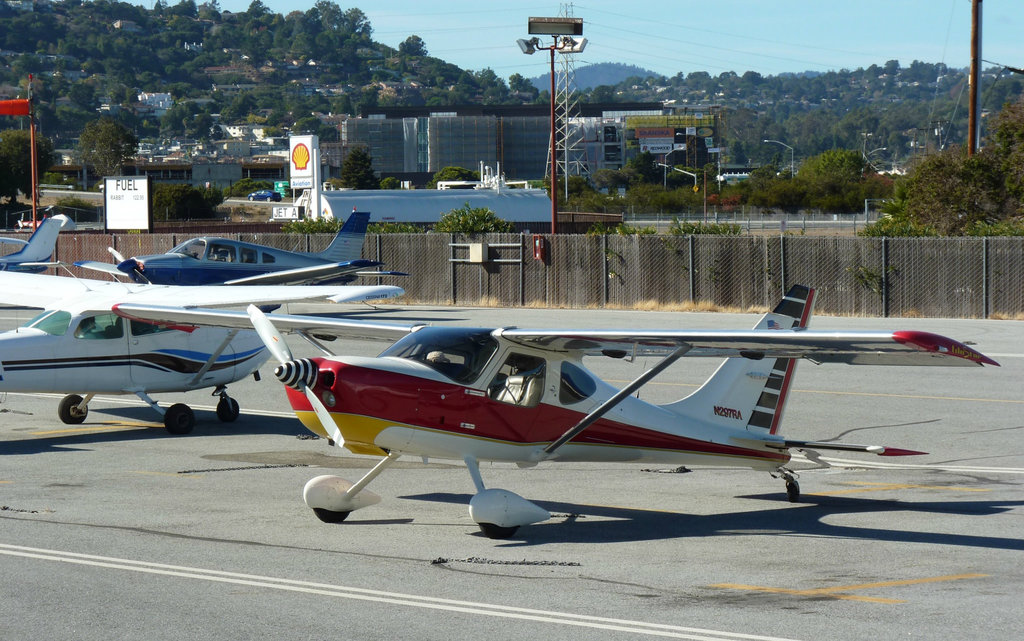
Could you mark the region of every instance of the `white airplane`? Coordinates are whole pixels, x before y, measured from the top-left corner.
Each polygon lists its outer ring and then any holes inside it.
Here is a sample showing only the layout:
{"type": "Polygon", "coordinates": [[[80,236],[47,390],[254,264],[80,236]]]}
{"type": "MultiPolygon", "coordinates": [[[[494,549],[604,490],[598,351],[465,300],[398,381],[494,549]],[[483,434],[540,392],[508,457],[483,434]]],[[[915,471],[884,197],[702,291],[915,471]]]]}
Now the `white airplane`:
{"type": "Polygon", "coordinates": [[[135,394],[163,416],[165,426],[171,433],[188,433],[196,422],[192,410],[182,402],[163,409],[149,394],[213,388],[212,395],[220,396],[216,415],[224,422],[234,421],[239,413],[239,404],[226,393],[226,385],[254,373],[270,357],[256,333],[250,330],[164,326],[122,318],[111,311],[117,304],[131,301],[183,306],[223,307],[256,304],[275,307],[288,302],[315,300],[339,302],[376,301],[401,295],[404,290],[391,286],[254,286],[230,289],[220,286],[165,286],[91,280],[46,275],[0,272],[0,304],[39,307],[44,311],[17,329],[0,333],[0,392],[43,392],[70,393],[59,403],[58,414],[63,423],[76,424],[85,421],[90,400],[97,394],[135,394]]]}
{"type": "Polygon", "coordinates": [[[4,256],[0,257],[0,271],[40,272],[47,268],[47,262],[52,258],[58,234],[62,229],[73,230],[76,225],[66,216],[60,214],[43,219],[27,241],[14,238],[0,238],[0,243],[20,245],[20,249],[4,256]]]}
{"type": "Polygon", "coordinates": [[[806,329],[813,302],[813,290],[798,285],[751,330],[574,330],[443,327],[388,324],[288,315],[266,316],[253,306],[246,312],[172,308],[124,304],[115,311],[126,317],[155,321],[240,328],[254,326],[281,365],[275,370],[299,419],[308,428],[355,453],[381,457],[376,466],[355,484],[334,476],[315,477],[305,486],[304,501],[323,522],[341,522],[352,512],[381,500],[363,488],[402,455],[465,461],[477,490],[469,505],[470,515],[488,537],[505,539],[521,526],[549,519],[547,511],[511,491],[485,488],[479,469],[479,461],[504,461],[527,467],[546,461],[625,462],[756,469],[784,479],[790,501],[799,500],[799,487],[794,473],[786,467],[792,449],[853,451],[889,456],[923,454],[889,447],[786,439],[780,432],[780,422],[797,360],[858,365],[998,365],[995,361],[951,338],[920,331],[815,331],[806,329]],[[680,400],[659,406],[631,395],[684,355],[727,359],[699,390],[680,400]],[[399,339],[376,358],[333,355],[317,344],[328,356],[295,360],[278,331],[290,333],[399,339]],[[586,369],[582,359],[586,357],[663,357],[655,366],[619,390],[586,369]]]}

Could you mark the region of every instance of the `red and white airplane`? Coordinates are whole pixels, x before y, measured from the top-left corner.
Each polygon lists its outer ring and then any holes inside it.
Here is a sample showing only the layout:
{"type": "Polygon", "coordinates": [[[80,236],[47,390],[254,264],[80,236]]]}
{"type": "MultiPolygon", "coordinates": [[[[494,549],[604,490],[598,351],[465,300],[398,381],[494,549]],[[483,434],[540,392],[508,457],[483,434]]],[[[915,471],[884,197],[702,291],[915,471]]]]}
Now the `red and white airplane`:
{"type": "Polygon", "coordinates": [[[357,454],[382,457],[377,465],[355,484],[332,475],[313,478],[304,489],[305,502],[323,522],[341,522],[353,511],[381,500],[363,488],[402,455],[465,461],[477,490],[468,507],[472,518],[489,538],[512,536],[520,526],[549,519],[548,511],[507,490],[486,488],[479,471],[479,461],[505,461],[529,467],[544,461],[631,462],[756,469],[784,479],[791,502],[799,499],[799,484],[787,466],[791,449],[861,451],[890,457],[922,453],[890,447],[791,440],[779,433],[782,415],[797,360],[858,365],[998,365],[995,361],[956,340],[921,331],[817,331],[806,329],[815,292],[798,285],[751,330],[574,330],[438,327],[263,314],[253,306],[246,313],[214,310],[185,310],[130,304],[116,306],[117,314],[140,320],[255,329],[280,363],[274,374],[285,384],[289,401],[304,426],[357,454]],[[658,406],[631,395],[684,355],[725,358],[724,362],[698,390],[678,401],[658,406]],[[619,390],[589,371],[582,360],[589,356],[614,358],[662,356],[655,366],[619,390]],[[313,337],[400,338],[376,358],[333,355],[313,337]],[[300,334],[324,352],[324,357],[294,359],[279,332],[300,334]]]}

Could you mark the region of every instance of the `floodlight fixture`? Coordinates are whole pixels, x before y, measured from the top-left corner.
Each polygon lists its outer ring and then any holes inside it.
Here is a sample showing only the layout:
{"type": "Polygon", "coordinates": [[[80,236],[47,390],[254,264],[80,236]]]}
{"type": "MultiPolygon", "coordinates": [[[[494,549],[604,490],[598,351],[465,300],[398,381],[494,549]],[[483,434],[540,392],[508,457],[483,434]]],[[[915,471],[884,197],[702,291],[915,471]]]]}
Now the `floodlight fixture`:
{"type": "Polygon", "coordinates": [[[550,35],[557,36],[561,35],[574,36],[583,36],[583,18],[561,17],[528,17],[528,33],[532,35],[550,35]]]}
{"type": "Polygon", "coordinates": [[[538,38],[535,37],[528,40],[524,39],[518,39],[516,42],[524,54],[531,55],[536,52],[540,44],[538,38]]]}

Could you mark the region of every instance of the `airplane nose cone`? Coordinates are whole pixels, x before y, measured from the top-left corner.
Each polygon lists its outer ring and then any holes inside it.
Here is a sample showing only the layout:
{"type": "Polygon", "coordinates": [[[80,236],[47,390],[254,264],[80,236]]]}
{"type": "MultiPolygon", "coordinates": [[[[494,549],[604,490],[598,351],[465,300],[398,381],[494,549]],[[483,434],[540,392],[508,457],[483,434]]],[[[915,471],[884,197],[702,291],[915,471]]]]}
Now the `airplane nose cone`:
{"type": "Polygon", "coordinates": [[[136,270],[141,271],[145,271],[144,263],[133,257],[120,262],[117,267],[119,271],[129,274],[136,270]]]}
{"type": "Polygon", "coordinates": [[[274,374],[284,385],[300,391],[303,387],[314,387],[317,377],[317,366],[309,359],[297,359],[282,363],[275,368],[274,374]]]}

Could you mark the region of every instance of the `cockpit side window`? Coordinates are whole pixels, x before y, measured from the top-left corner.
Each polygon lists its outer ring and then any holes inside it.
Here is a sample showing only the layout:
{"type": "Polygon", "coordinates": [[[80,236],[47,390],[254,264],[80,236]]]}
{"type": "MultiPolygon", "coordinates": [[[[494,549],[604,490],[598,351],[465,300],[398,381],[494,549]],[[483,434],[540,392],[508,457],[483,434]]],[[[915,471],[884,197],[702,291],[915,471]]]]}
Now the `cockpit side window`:
{"type": "Polygon", "coordinates": [[[537,406],[543,395],[546,361],[540,357],[512,352],[508,356],[488,387],[488,395],[495,400],[511,404],[529,407],[537,406]]]}
{"type": "Polygon", "coordinates": [[[257,259],[258,251],[254,248],[244,247],[240,247],[240,263],[254,264],[257,263],[257,259]]]}
{"type": "Polygon", "coordinates": [[[234,246],[221,243],[211,243],[207,260],[223,262],[235,262],[235,248],[234,246]]]}
{"type": "Polygon", "coordinates": [[[100,315],[84,317],[79,323],[74,332],[74,337],[87,340],[97,340],[123,338],[124,334],[124,328],[122,318],[114,314],[100,314],[100,315]]]}
{"type": "Polygon", "coordinates": [[[588,398],[595,393],[597,387],[593,378],[582,368],[565,360],[561,365],[560,374],[559,401],[563,404],[571,404],[579,402],[588,398]]]}
{"type": "Polygon", "coordinates": [[[143,336],[170,331],[173,331],[170,327],[134,320],[130,320],[130,327],[131,335],[136,337],[143,336]]]}
{"type": "Polygon", "coordinates": [[[69,312],[58,310],[49,310],[38,315],[26,323],[23,327],[31,327],[55,336],[62,336],[66,333],[71,321],[72,317],[69,312]]]}

